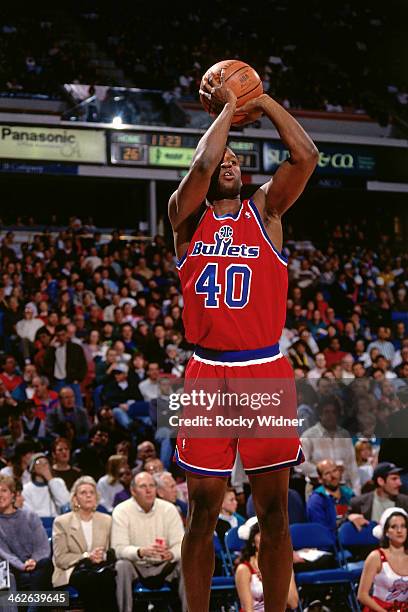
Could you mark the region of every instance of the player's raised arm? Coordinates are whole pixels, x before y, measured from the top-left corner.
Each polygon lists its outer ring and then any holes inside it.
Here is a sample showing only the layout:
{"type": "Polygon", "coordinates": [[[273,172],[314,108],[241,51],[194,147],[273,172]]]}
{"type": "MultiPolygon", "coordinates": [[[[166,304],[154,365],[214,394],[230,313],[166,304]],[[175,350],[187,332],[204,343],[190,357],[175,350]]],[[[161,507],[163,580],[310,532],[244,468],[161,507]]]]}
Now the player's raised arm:
{"type": "Polygon", "coordinates": [[[223,108],[217,118],[199,141],[191,166],[188,173],[181,182],[177,190],[171,197],[169,203],[169,216],[173,230],[177,230],[182,222],[196,212],[204,200],[208,191],[212,176],[222,158],[225,148],[232,119],[235,112],[237,99],[233,91],[224,85],[224,76],[222,71],[219,83],[214,85],[212,74],[209,75],[208,81],[204,81],[202,93],[208,97],[215,108],[223,108]]]}
{"type": "Polygon", "coordinates": [[[271,120],[279,133],[283,143],[288,149],[290,156],[278,169],[271,180],[262,186],[255,194],[253,199],[261,214],[267,217],[270,213],[281,215],[296,201],[303,191],[308,180],[316,167],[319,155],[316,147],[311,139],[293,116],[286,111],[282,106],[265,93],[257,98],[247,103],[242,109],[250,113],[255,113],[260,110],[271,120]]]}

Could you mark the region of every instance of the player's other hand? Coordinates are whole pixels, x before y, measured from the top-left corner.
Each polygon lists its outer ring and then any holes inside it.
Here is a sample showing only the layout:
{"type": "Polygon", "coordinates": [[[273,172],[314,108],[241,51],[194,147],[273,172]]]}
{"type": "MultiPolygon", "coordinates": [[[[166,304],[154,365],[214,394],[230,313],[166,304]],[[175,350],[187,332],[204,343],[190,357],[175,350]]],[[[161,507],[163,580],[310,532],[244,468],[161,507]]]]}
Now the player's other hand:
{"type": "Polygon", "coordinates": [[[225,83],[225,71],[223,68],[220,73],[215,75],[209,71],[207,76],[203,78],[201,85],[200,93],[210,100],[210,109],[218,114],[226,104],[230,103],[236,106],[237,98],[235,94],[225,83]]]}
{"type": "Polygon", "coordinates": [[[248,117],[249,122],[256,120],[260,117],[260,112],[263,113],[264,109],[263,105],[265,100],[269,96],[266,94],[262,94],[257,97],[250,100],[239,108],[240,113],[246,113],[248,117]]]}

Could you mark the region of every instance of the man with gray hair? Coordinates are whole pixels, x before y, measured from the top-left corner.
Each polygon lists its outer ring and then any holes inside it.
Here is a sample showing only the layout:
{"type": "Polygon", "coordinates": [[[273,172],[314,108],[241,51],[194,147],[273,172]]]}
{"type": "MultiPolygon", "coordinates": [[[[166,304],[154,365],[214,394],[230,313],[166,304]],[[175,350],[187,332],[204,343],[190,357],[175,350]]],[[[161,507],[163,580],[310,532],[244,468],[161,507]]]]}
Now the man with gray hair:
{"type": "Polygon", "coordinates": [[[170,472],[165,471],[153,474],[154,479],[156,483],[158,497],[175,505],[182,518],[184,524],[187,515],[188,505],[183,501],[177,498],[177,485],[175,480],[170,472]]]}
{"type": "MultiPolygon", "coordinates": [[[[116,564],[117,574],[117,599],[120,612],[132,612],[133,604],[133,595],[132,584],[136,579],[149,588],[160,588],[165,582],[172,586],[180,577],[181,544],[184,534],[184,529],[178,511],[171,503],[157,498],[156,482],[151,474],[143,471],[134,477],[131,484],[131,498],[115,507],[112,516],[112,533],[111,542],[118,560],[116,564]]],[[[179,597],[184,601],[184,589],[180,578],[179,585],[179,597]]],[[[181,610],[180,603],[176,601],[172,604],[172,610],[181,610]]]]}

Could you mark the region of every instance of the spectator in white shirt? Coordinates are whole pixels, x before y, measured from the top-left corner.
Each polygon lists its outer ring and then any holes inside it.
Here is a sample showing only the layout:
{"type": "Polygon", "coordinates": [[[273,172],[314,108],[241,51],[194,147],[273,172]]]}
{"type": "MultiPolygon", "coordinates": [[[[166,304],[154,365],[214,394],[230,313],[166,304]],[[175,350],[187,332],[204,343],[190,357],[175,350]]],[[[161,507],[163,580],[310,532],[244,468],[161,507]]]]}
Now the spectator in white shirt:
{"type": "Polygon", "coordinates": [[[388,327],[380,326],[377,332],[377,340],[369,344],[366,351],[370,354],[371,348],[377,348],[382,355],[383,355],[391,362],[393,361],[395,354],[395,349],[393,345],[389,340],[391,335],[391,331],[388,327]]]}
{"type": "Polygon", "coordinates": [[[42,320],[36,317],[36,310],[34,306],[30,304],[26,304],[24,311],[24,318],[18,321],[16,325],[16,331],[21,340],[21,347],[24,359],[30,359],[33,353],[35,337],[37,332],[44,324],[42,320]]]}
{"type": "Polygon", "coordinates": [[[128,467],[126,455],[113,455],[109,457],[107,464],[107,473],[98,480],[97,487],[100,497],[100,504],[106,508],[110,513],[113,508],[113,502],[116,494],[120,492],[124,489],[123,485],[120,481],[120,470],[125,467],[128,467]]]}
{"type": "Polygon", "coordinates": [[[355,377],[353,370],[353,366],[354,360],[352,354],[348,354],[341,360],[341,365],[342,369],[341,374],[342,381],[346,384],[352,381],[355,377]]]}
{"type": "Polygon", "coordinates": [[[139,384],[139,389],[145,401],[150,401],[158,398],[160,392],[158,379],[159,381],[160,373],[159,364],[154,362],[153,362],[148,365],[147,374],[147,378],[139,384]]]}
{"type": "Polygon", "coordinates": [[[338,398],[329,396],[321,401],[318,408],[319,416],[319,422],[304,432],[301,438],[302,446],[306,461],[295,469],[309,478],[317,480],[318,476],[316,468],[317,464],[324,459],[331,459],[338,465],[344,465],[343,477],[346,485],[354,491],[356,495],[360,495],[361,487],[352,440],[347,430],[340,428],[337,423],[340,410],[338,398]]]}
{"type": "Polygon", "coordinates": [[[53,477],[49,460],[44,453],[37,453],[32,456],[30,463],[29,470],[31,474],[31,482],[24,485],[23,490],[24,505],[22,509],[27,509],[42,517],[56,516],[61,513],[62,507],[70,502],[70,496],[65,483],[62,478],[53,477]]]}
{"type": "MultiPolygon", "coordinates": [[[[134,477],[131,486],[132,497],[115,507],[112,516],[112,545],[119,560],[116,564],[117,574],[117,591],[119,612],[132,612],[133,606],[132,582],[138,577],[145,585],[156,583],[171,582],[179,577],[180,571],[181,545],[184,534],[184,530],[180,516],[174,505],[156,497],[156,484],[153,476],[143,471],[134,477]]],[[[184,600],[182,586],[179,593],[184,600]]]]}
{"type": "Polygon", "coordinates": [[[315,362],[315,367],[310,370],[307,374],[307,378],[315,389],[317,386],[317,380],[321,378],[322,374],[326,371],[327,367],[326,362],[326,358],[323,353],[319,352],[314,356],[315,362]]]}

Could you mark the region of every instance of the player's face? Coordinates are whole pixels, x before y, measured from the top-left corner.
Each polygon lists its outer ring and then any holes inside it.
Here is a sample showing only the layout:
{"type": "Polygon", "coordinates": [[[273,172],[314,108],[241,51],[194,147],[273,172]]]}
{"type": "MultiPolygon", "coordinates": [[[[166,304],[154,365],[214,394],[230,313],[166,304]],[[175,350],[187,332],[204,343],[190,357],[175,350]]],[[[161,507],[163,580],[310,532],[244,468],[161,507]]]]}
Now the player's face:
{"type": "Polygon", "coordinates": [[[241,172],[237,156],[233,153],[231,149],[226,148],[223,159],[220,166],[217,187],[216,200],[227,199],[235,199],[240,193],[242,185],[241,178],[241,172]]]}

